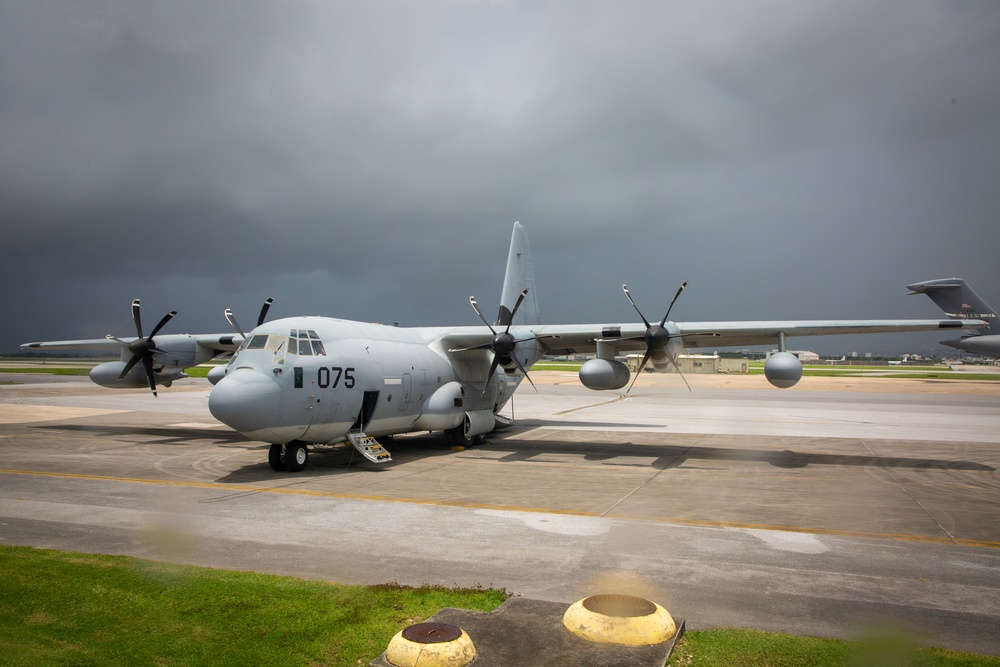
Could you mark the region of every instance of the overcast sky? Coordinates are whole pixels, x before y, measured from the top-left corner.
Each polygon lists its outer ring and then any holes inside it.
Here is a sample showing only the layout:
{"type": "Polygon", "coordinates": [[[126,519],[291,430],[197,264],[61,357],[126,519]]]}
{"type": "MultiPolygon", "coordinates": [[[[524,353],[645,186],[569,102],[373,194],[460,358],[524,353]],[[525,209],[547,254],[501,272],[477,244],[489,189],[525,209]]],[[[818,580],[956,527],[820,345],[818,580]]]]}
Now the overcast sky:
{"type": "MultiPolygon", "coordinates": [[[[271,317],[311,314],[413,325],[478,324],[467,297],[474,293],[487,314],[496,312],[512,224],[521,220],[530,236],[544,322],[622,322],[636,319],[619,286],[625,281],[649,320],[660,318],[680,281],[691,283],[671,315],[677,321],[765,319],[938,318],[941,312],[924,296],[905,296],[906,283],[955,275],[966,278],[986,300],[1000,307],[1000,8],[996,0],[599,2],[232,0],[0,0],[0,284],[4,286],[0,353],[27,341],[132,335],[129,301],[141,296],[147,331],[169,309],[181,311],[164,332],[226,332],[225,307],[249,327],[266,296],[276,297],[271,317]]],[[[937,350],[938,333],[793,341],[793,347],[827,352],[937,350]]]]}

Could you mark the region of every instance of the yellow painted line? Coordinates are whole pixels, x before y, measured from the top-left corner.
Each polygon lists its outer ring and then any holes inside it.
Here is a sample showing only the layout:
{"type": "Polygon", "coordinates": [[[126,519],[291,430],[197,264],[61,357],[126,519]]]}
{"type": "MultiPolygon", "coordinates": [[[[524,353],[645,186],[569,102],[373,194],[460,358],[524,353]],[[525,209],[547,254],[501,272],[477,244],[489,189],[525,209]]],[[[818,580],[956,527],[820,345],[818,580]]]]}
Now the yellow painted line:
{"type": "Polygon", "coordinates": [[[234,485],[210,482],[132,478],[84,474],[7,469],[0,468],[0,474],[4,474],[149,484],[176,487],[216,489],[238,492],[253,492],[353,500],[375,501],[487,510],[553,514],[580,517],[609,518],[704,527],[783,531],[842,537],[854,537],[936,544],[942,544],[989,548],[1000,548],[1000,541],[990,541],[932,536],[845,530],[698,519],[621,514],[606,514],[602,512],[532,507],[475,502],[384,496],[252,485],[234,485]]]}

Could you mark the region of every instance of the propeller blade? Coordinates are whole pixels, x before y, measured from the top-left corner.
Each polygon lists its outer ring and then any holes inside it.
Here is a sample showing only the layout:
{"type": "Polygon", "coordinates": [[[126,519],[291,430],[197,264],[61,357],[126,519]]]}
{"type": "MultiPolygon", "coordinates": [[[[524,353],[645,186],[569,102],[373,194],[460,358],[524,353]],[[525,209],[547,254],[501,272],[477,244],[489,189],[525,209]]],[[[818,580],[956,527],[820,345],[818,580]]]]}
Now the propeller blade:
{"type": "Polygon", "coordinates": [[[670,354],[668,349],[666,352],[668,358],[670,362],[674,367],[684,382],[688,389],[690,393],[694,393],[691,387],[680,368],[673,355],[670,354]]]}
{"type": "Polygon", "coordinates": [[[265,301],[260,312],[257,322],[257,327],[261,326],[264,322],[267,314],[273,302],[273,298],[269,297],[265,301]]]}
{"type": "Polygon", "coordinates": [[[651,357],[652,351],[647,346],[647,348],[634,376],[629,388],[626,393],[630,393],[636,381],[643,370],[650,357],[651,357]]]}
{"type": "Polygon", "coordinates": [[[155,381],[155,377],[152,364],[152,355],[142,355],[142,361],[150,388],[155,398],[157,395],[157,391],[155,381]]]}
{"type": "Polygon", "coordinates": [[[476,300],[474,296],[470,296],[470,303],[476,313],[493,334],[496,335],[496,332],[483,315],[477,304],[476,300]]]}
{"type": "Polygon", "coordinates": [[[518,310],[525,298],[528,293],[528,289],[524,289],[520,294],[511,312],[510,321],[507,325],[506,332],[509,332],[510,327],[513,323],[514,318],[518,310]]]}
{"type": "Polygon", "coordinates": [[[147,340],[148,342],[152,342],[153,338],[163,327],[166,324],[175,316],[177,315],[177,311],[171,311],[165,315],[156,326],[149,336],[147,340]]]}
{"type": "MultiPolygon", "coordinates": [[[[540,340],[548,338],[558,338],[560,335],[550,334],[545,334],[547,335],[533,336],[528,338],[520,339],[516,339],[512,342],[516,343],[527,342],[533,340],[540,340]]],[[[613,339],[617,341],[620,340],[628,340],[626,339],[613,339]]]]}
{"type": "Polygon", "coordinates": [[[131,307],[133,320],[136,327],[138,339],[144,338],[142,331],[140,312],[140,299],[137,298],[133,300],[131,307]]]}
{"type": "Polygon", "coordinates": [[[454,353],[485,349],[490,349],[492,346],[492,342],[487,343],[465,348],[454,348],[448,349],[449,353],[455,352],[454,353]]]}
{"type": "Polygon", "coordinates": [[[675,294],[660,325],[662,327],[666,324],[669,314],[671,310],[681,293],[686,287],[688,285],[688,281],[684,281],[680,286],[675,294]]]}
{"type": "Polygon", "coordinates": [[[127,347],[128,343],[110,334],[108,334],[107,336],[106,334],[106,339],[115,341],[122,345],[127,347]]]}
{"type": "Polygon", "coordinates": [[[496,370],[499,365],[499,357],[495,354],[484,386],[483,393],[485,393],[496,370]]]}
{"type": "Polygon", "coordinates": [[[246,334],[239,325],[234,316],[231,309],[226,308],[224,312],[225,318],[230,325],[241,335],[245,338],[246,334]]]}
{"type": "Polygon", "coordinates": [[[132,356],[117,379],[117,381],[121,381],[141,359],[143,356],[137,353],[132,356]]]}
{"type": "Polygon", "coordinates": [[[622,287],[625,294],[627,298],[634,308],[639,315],[646,327],[649,328],[651,325],[638,308],[629,291],[626,284],[623,284],[622,287]]]}
{"type": "Polygon", "coordinates": [[[537,387],[534,384],[520,360],[515,355],[511,355],[511,359],[520,371],[530,383],[534,390],[538,393],[537,387]]]}
{"type": "Polygon", "coordinates": [[[154,353],[169,356],[175,359],[179,359],[181,358],[174,354],[159,348],[154,345],[148,348],[150,353],[154,353]]]}

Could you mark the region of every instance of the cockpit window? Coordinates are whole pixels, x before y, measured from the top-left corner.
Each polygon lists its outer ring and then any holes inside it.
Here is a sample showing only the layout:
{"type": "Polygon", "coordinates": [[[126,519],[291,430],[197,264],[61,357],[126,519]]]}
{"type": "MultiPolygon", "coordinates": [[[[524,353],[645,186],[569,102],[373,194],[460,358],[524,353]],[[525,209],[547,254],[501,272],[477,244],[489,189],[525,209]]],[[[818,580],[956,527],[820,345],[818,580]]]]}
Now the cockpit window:
{"type": "Polygon", "coordinates": [[[326,356],[324,345],[315,331],[311,330],[293,329],[290,334],[288,344],[288,353],[303,356],[326,356]]]}
{"type": "Polygon", "coordinates": [[[264,349],[267,342],[268,336],[259,334],[251,337],[246,345],[246,349],[264,349]]]}
{"type": "Polygon", "coordinates": [[[287,336],[271,334],[257,334],[245,339],[230,362],[232,364],[243,350],[265,350],[272,353],[272,364],[284,364],[286,351],[289,341],[287,336]]]}

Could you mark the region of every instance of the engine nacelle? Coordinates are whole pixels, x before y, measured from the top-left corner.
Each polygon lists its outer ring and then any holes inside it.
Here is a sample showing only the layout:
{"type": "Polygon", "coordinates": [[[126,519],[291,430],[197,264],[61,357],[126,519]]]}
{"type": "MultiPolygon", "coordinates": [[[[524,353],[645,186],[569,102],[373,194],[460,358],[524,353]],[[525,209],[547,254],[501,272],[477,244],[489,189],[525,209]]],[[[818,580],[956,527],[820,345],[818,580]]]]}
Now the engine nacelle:
{"type": "Polygon", "coordinates": [[[615,360],[599,359],[591,359],[584,363],[579,370],[579,377],[582,384],[593,390],[612,390],[624,387],[630,379],[630,371],[624,364],[615,360]]]}
{"type": "Polygon", "coordinates": [[[210,383],[214,386],[226,376],[228,371],[228,365],[217,365],[208,372],[207,377],[210,383]]]}
{"type": "Polygon", "coordinates": [[[490,410],[480,410],[465,413],[465,435],[470,438],[476,436],[488,434],[496,427],[496,421],[494,413],[490,410]]]}
{"type": "Polygon", "coordinates": [[[445,384],[434,391],[425,401],[420,415],[413,425],[417,428],[428,430],[448,430],[462,424],[466,413],[464,403],[465,389],[461,383],[453,381],[445,384]]]}
{"type": "MultiPolygon", "coordinates": [[[[99,364],[90,371],[89,376],[94,383],[109,388],[148,388],[149,384],[142,364],[138,363],[118,382],[119,376],[127,363],[120,361],[116,361],[99,364]]],[[[166,387],[170,387],[173,381],[187,376],[182,372],[170,374],[155,373],[157,384],[166,387]]]]}
{"type": "Polygon", "coordinates": [[[796,356],[788,352],[778,352],[771,355],[765,363],[764,373],[768,381],[774,386],[780,388],[789,388],[795,385],[801,379],[803,371],[801,363],[796,356]]]}

